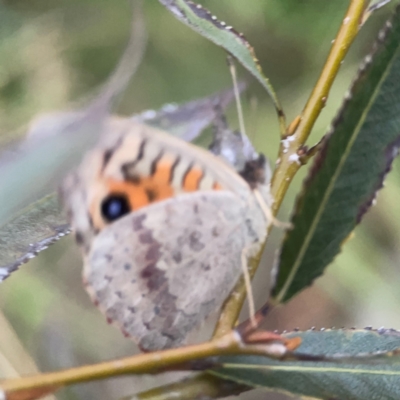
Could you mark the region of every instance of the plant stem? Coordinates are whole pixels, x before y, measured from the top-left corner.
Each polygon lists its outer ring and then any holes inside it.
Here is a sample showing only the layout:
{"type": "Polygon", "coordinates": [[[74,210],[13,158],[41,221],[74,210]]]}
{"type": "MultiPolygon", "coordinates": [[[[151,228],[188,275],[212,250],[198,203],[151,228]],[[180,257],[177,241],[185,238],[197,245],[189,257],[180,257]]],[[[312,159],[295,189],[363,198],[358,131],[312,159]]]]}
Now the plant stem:
{"type": "Polygon", "coordinates": [[[266,339],[261,346],[244,343],[238,333],[231,331],[230,333],[218,339],[195,345],[161,351],[140,354],[122,359],[69,369],[57,372],[46,373],[37,375],[5,380],[0,383],[0,398],[10,400],[16,399],[20,400],[37,398],[37,394],[49,393],[66,385],[130,374],[151,374],[174,370],[181,370],[205,369],[213,367],[213,361],[204,361],[203,365],[197,361],[222,355],[253,354],[266,356],[279,359],[287,353],[286,346],[291,349],[292,339],[283,340],[281,344],[277,347],[276,338],[271,337],[270,346],[266,339]],[[197,364],[190,364],[194,359],[197,364]]]}
{"type": "Polygon", "coordinates": [[[352,0],[339,30],[320,76],[311,94],[301,115],[301,120],[294,134],[285,138],[286,142],[282,141],[279,152],[279,163],[273,175],[271,186],[274,200],[273,211],[276,216],[290,183],[301,165],[297,160],[297,152],[305,144],[318,117],[327,101],[331,87],[350,46],[357,35],[367,1],[365,0],[352,0]]]}
{"type": "MultiPolygon", "coordinates": [[[[298,152],[304,145],[316,120],[326,103],[331,87],[343,60],[350,46],[359,32],[359,24],[362,18],[367,0],[351,0],[350,4],[340,27],[320,76],[306,104],[294,133],[289,132],[285,139],[281,141],[277,166],[272,177],[271,190],[274,201],[272,208],[273,214],[276,215],[281,205],[290,183],[301,166],[298,152]]],[[[230,296],[225,303],[214,333],[216,338],[227,332],[235,325],[246,296],[243,280],[241,279],[230,296]]],[[[261,254],[249,264],[249,272],[252,277],[258,266],[261,254]]]]}

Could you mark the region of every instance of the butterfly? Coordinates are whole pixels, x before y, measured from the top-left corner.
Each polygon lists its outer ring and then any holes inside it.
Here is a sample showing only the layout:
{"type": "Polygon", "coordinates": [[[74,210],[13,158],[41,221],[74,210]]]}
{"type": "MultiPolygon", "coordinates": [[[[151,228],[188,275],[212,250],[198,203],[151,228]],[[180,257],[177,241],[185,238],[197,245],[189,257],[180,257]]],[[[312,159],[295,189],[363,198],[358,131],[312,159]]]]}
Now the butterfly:
{"type": "Polygon", "coordinates": [[[264,208],[270,205],[268,166],[264,157],[251,151],[234,166],[227,161],[233,153],[245,153],[246,144],[233,134],[233,141],[220,142],[219,156],[186,142],[163,131],[131,120],[122,118],[107,127],[98,145],[87,154],[79,167],[66,178],[61,189],[61,195],[78,244],[82,251],[84,262],[84,284],[92,300],[106,316],[109,322],[118,326],[126,336],[134,339],[142,350],[150,351],[180,346],[186,341],[188,335],[212,313],[220,308],[242,274],[248,259],[259,252],[266,238],[269,221],[264,208]]]}

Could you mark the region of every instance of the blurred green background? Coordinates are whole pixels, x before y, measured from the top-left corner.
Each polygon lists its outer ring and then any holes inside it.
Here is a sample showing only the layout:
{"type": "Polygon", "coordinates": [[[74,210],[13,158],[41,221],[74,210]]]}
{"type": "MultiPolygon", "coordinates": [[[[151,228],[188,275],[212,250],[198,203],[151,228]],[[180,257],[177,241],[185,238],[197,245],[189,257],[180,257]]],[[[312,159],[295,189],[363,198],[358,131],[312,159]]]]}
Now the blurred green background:
{"type": "MultiPolygon", "coordinates": [[[[0,144],[21,134],[31,119],[39,113],[66,109],[74,102],[91,95],[112,71],[126,44],[130,21],[129,1],[83,0],[2,0],[0,4],[0,144]]],[[[48,371],[134,354],[137,347],[107,323],[90,302],[81,284],[81,259],[70,237],[40,255],[0,286],[0,302],[2,310],[25,347],[40,369],[48,371]]],[[[400,176],[400,167],[397,161],[378,197],[377,205],[367,215],[361,225],[322,278],[286,305],[271,314],[266,324],[269,329],[290,330],[294,328],[366,326],[400,328],[399,318],[400,302],[398,264],[400,260],[400,176]]],[[[209,0],[201,2],[222,20],[244,33],[254,47],[263,68],[280,97],[289,120],[300,112],[318,76],[349,2],[345,0],[322,2],[318,0],[209,0]]],[[[173,18],[156,0],[144,2],[149,40],[144,60],[118,107],[118,114],[129,115],[149,108],[156,109],[166,103],[187,101],[205,96],[232,85],[223,51],[199,36],[173,18]]],[[[369,51],[378,30],[390,13],[391,5],[375,14],[362,30],[344,63],[325,108],[308,143],[313,145],[327,129],[364,55],[369,51]]],[[[257,83],[250,79],[252,83],[243,100],[247,130],[258,148],[268,155],[273,166],[279,145],[277,120],[267,95],[257,83]]],[[[152,387],[155,379],[147,376],[122,378],[77,386],[58,392],[57,399],[115,399],[152,387]]],[[[272,236],[255,285],[257,300],[261,306],[268,296],[267,275],[283,232],[275,230],[272,236]]],[[[0,353],[22,372],[28,372],[28,361],[8,335],[4,320],[0,325],[0,353]]],[[[304,167],[291,187],[279,218],[287,220],[306,171],[304,167]]],[[[241,395],[243,399],[287,399],[284,395],[255,391],[241,395]]],[[[237,127],[234,106],[229,113],[231,125],[237,127]]],[[[248,77],[245,71],[239,68],[239,75],[248,77]]],[[[162,376],[156,384],[165,382],[162,376]]]]}

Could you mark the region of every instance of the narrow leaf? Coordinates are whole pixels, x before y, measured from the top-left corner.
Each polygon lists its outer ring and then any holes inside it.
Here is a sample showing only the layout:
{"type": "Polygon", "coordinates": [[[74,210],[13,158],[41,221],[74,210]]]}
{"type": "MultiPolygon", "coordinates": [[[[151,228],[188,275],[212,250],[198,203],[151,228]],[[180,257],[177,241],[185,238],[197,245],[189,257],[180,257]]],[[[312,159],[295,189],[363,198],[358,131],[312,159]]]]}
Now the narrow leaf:
{"type": "Polygon", "coordinates": [[[65,218],[59,209],[56,194],[48,196],[34,203],[1,227],[0,228],[0,282],[6,278],[21,265],[27,262],[49,246],[57,241],[62,237],[69,233],[69,227],[65,222],[65,218]]]}
{"type": "Polygon", "coordinates": [[[373,202],[377,192],[382,186],[384,178],[390,169],[393,159],[397,155],[400,142],[400,8],[397,8],[393,20],[386,23],[385,27],[380,33],[372,54],[367,57],[357,77],[316,158],[296,204],[292,223],[294,227],[285,237],[278,262],[279,269],[276,285],[273,291],[274,302],[285,302],[314,281],[340,251],[342,244],[362,218],[373,202]]]}
{"type": "Polygon", "coordinates": [[[283,110],[279,100],[272,86],[263,73],[253,48],[246,39],[243,34],[239,33],[231,26],[219,20],[201,5],[189,0],[159,0],[176,18],[187,25],[195,31],[219,46],[223,48],[238,60],[262,85],[271,97],[279,118],[282,132],[284,133],[285,129],[285,118],[283,110]]]}
{"type": "Polygon", "coordinates": [[[294,353],[330,357],[342,355],[353,356],[353,359],[348,358],[334,362],[294,361],[279,361],[270,359],[266,357],[252,356],[221,357],[218,361],[222,363],[222,367],[209,372],[225,379],[230,379],[238,383],[254,387],[262,387],[269,390],[283,391],[294,395],[325,399],[368,400],[382,399],[389,400],[397,400],[400,396],[400,387],[398,383],[400,378],[400,357],[391,353],[400,349],[400,332],[392,330],[330,330],[326,331],[312,331],[291,333],[283,336],[292,337],[302,337],[302,344],[294,353]],[[386,356],[367,358],[366,353],[386,353],[386,356]]]}

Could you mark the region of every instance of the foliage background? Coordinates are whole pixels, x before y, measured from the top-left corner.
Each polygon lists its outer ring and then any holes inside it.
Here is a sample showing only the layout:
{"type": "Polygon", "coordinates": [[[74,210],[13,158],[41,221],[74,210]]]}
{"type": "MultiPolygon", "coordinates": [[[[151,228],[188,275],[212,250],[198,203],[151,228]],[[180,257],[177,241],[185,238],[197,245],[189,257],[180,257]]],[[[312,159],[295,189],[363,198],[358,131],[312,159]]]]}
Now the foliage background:
{"type": "MultiPolygon", "coordinates": [[[[130,9],[127,1],[112,2],[104,0],[2,0],[0,4],[0,144],[22,134],[29,120],[38,113],[68,108],[71,104],[91,96],[111,72],[124,48],[129,30],[130,9]]],[[[42,370],[52,370],[134,354],[137,347],[108,324],[89,301],[80,281],[81,261],[70,237],[47,250],[0,286],[1,308],[27,349],[42,370]]],[[[393,172],[388,176],[384,190],[379,194],[377,205],[367,215],[362,224],[323,277],[284,307],[272,313],[267,322],[268,329],[279,329],[364,326],[400,328],[397,316],[400,304],[398,264],[400,260],[400,211],[400,164],[395,162],[393,172]]],[[[323,8],[320,0],[218,0],[201,2],[221,19],[243,32],[254,47],[264,70],[280,96],[289,120],[300,112],[319,73],[349,1],[324,2],[323,8]]],[[[118,112],[127,115],[151,108],[156,109],[167,102],[182,102],[205,96],[231,85],[231,80],[223,52],[178,22],[156,1],[145,1],[145,12],[149,35],[148,47],[143,63],[119,105],[118,112]]],[[[315,128],[309,144],[313,144],[326,130],[362,58],[369,50],[377,31],[390,11],[390,6],[373,16],[361,32],[344,64],[324,110],[315,128]]],[[[259,149],[275,162],[279,141],[277,123],[272,106],[262,88],[253,82],[243,98],[247,130],[259,149]]],[[[154,377],[127,377],[105,382],[81,385],[60,392],[59,397],[64,399],[117,398],[153,386],[154,377]]],[[[282,233],[275,230],[271,239],[255,285],[257,300],[261,305],[268,295],[267,275],[282,233]]],[[[290,189],[280,217],[283,221],[287,219],[307,168],[303,168],[290,189]]],[[[265,398],[265,393],[255,391],[241,395],[247,399],[265,398]]],[[[233,106],[229,115],[232,126],[237,126],[233,106]]],[[[283,395],[269,394],[270,399],[285,399],[283,395]]],[[[0,344],[7,345],[0,330],[0,344]]],[[[239,68],[242,77],[248,76],[239,68]]],[[[157,378],[157,385],[164,381],[157,378]]]]}

